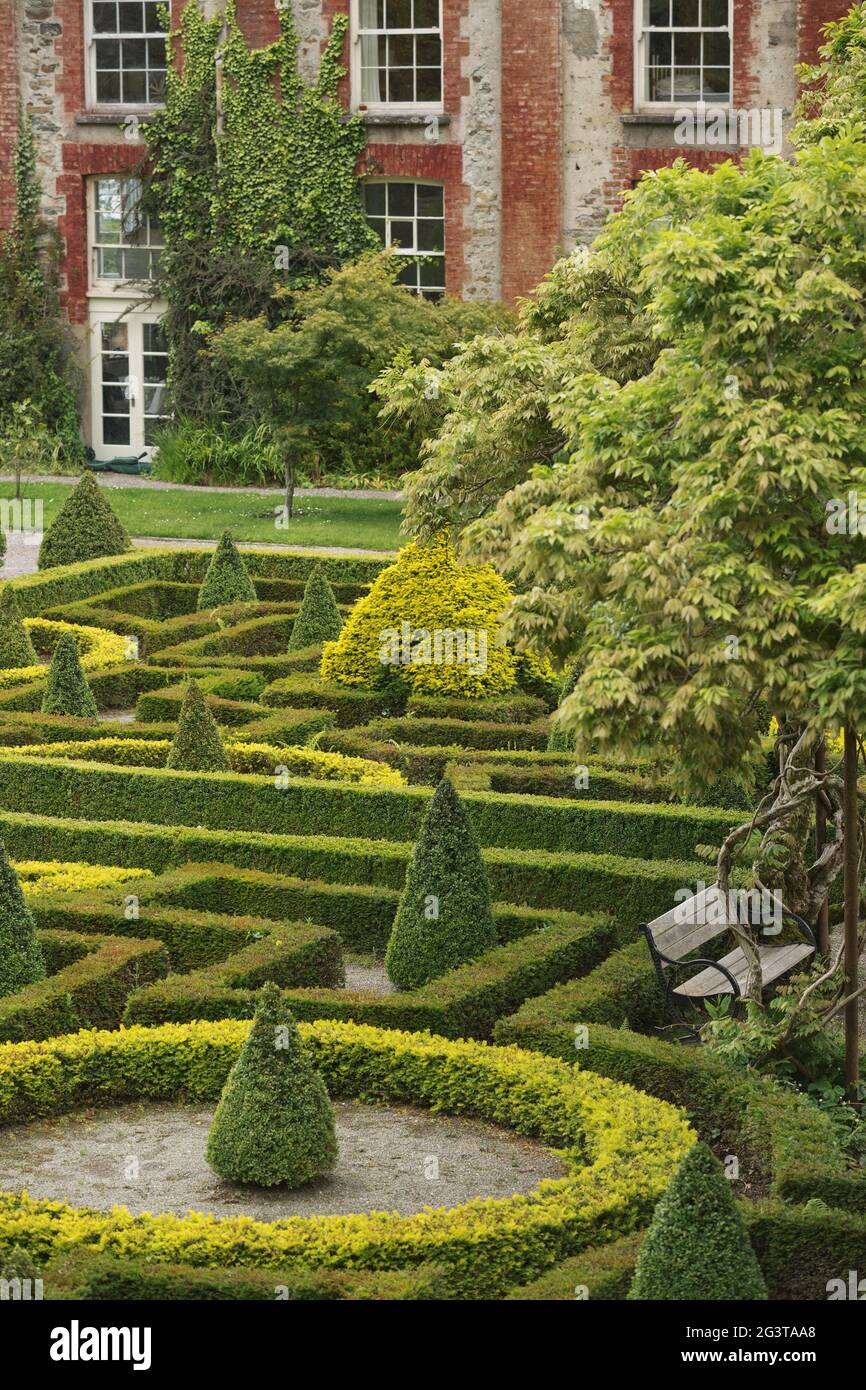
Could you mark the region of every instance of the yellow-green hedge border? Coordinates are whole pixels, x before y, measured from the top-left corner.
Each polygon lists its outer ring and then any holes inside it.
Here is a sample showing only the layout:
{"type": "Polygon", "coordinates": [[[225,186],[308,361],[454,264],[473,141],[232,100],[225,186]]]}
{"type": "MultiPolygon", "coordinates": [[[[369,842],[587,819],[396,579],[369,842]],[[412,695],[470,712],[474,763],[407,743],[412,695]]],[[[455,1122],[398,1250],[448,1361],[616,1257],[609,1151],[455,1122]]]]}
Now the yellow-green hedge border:
{"type": "MultiPolygon", "coordinates": [[[[71,632],[75,637],[83,669],[93,671],[129,660],[128,639],[123,635],[101,628],[39,618],[24,618],[24,624],[36,646],[53,648],[64,633],[71,632]]],[[[0,669],[0,689],[11,688],[47,677],[47,668],[43,664],[25,667],[0,669]]]]}
{"type": "MultiPolygon", "coordinates": [[[[643,1225],[695,1137],[682,1111],[628,1087],[554,1059],[521,1051],[327,1020],[299,1026],[333,1095],[415,1104],[450,1113],[477,1115],[565,1150],[571,1175],[506,1199],[476,1199],[453,1209],[430,1209],[407,1217],[391,1213],[288,1219],[267,1224],[244,1217],[130,1215],[123,1207],[104,1213],[8,1193],[0,1194],[0,1240],[23,1244],[39,1258],[83,1245],[150,1262],[182,1261],[200,1266],[292,1266],[383,1269],[412,1266],[433,1260],[445,1268],[450,1291],[467,1297],[496,1298],[512,1283],[526,1281],[563,1257],[643,1225]]],[[[129,1100],[216,1099],[250,1025],[245,1020],[78,1033],[45,1041],[0,1046],[0,1122],[20,1122],[87,1104],[107,1105],[129,1100]]]]}

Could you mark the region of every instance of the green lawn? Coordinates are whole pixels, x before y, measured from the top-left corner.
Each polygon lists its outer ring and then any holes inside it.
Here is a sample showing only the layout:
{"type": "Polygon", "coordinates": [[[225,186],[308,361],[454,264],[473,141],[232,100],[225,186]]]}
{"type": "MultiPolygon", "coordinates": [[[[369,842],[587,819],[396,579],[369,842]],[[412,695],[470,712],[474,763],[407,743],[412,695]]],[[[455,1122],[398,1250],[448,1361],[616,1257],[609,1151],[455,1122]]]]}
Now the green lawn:
{"type": "MultiPolygon", "coordinates": [[[[388,499],[318,498],[297,498],[293,518],[287,527],[276,526],[275,509],[280,503],[280,497],[248,494],[203,492],[193,489],[165,490],[138,488],[106,488],[111,505],[131,535],[176,537],[194,539],[216,539],[228,527],[236,540],[312,546],[334,546],[378,550],[398,549],[402,503],[388,499]]],[[[66,484],[24,484],[23,498],[43,501],[45,527],[49,524],[71,488],[66,484]]],[[[0,498],[14,497],[14,486],[9,482],[0,484],[0,498]]]]}

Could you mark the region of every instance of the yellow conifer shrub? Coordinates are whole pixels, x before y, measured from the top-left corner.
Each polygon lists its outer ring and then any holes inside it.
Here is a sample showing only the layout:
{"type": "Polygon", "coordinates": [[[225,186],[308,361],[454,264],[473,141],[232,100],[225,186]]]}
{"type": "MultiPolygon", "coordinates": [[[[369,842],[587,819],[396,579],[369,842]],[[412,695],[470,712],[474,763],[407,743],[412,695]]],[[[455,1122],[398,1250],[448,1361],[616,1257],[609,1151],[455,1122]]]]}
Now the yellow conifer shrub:
{"type": "Polygon", "coordinates": [[[516,682],[516,657],[506,646],[498,644],[500,619],[513,594],[508,584],[488,565],[459,565],[447,535],[441,534],[427,544],[412,542],[402,550],[395,563],[380,573],[366,596],[357,602],[336,641],[325,644],[321,666],[322,677],[343,685],[369,687],[390,673],[399,674],[415,694],[470,697],[495,697],[513,689],[516,682]]]}

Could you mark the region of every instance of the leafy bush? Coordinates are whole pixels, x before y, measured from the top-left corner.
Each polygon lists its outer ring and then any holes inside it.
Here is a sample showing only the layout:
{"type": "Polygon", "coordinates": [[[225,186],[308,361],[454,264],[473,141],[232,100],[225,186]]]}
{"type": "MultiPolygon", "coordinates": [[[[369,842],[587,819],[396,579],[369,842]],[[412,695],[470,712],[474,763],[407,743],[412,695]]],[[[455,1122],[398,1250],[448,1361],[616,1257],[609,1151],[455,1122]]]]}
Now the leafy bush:
{"type": "Polygon", "coordinates": [[[211,421],[182,417],[160,430],[156,439],[157,450],[154,462],[154,474],[157,478],[185,484],[262,486],[280,479],[282,464],[269,430],[265,425],[251,426],[241,421],[238,426],[230,420],[211,421]]]}
{"type": "Polygon", "coordinates": [[[389,978],[400,989],[413,989],[476,957],[498,940],[491,911],[489,883],[473,829],[462,803],[450,781],[443,779],[436,791],[425,816],[407,874],[385,958],[389,978]]]}
{"type": "Polygon", "coordinates": [[[95,718],[99,712],[95,699],[82,669],[75,637],[71,631],[62,632],[55,648],[48,674],[46,688],[41,707],[42,714],[71,716],[85,718],[95,718]]]}
{"type": "Polygon", "coordinates": [[[40,570],[110,556],[120,555],[131,548],[129,538],[91,472],[86,472],[66,500],[44,535],[40,549],[38,566],[40,570]]]}
{"type": "Polygon", "coordinates": [[[635,1278],[628,1297],[635,1300],[676,1301],[765,1300],[768,1292],[741,1214],[719,1162],[704,1144],[698,1144],[685,1156],[659,1204],[637,1258],[635,1278]]]}
{"type": "Polygon", "coordinates": [[[200,612],[232,603],[255,602],[256,590],[229,530],[225,530],[210,562],[199,592],[197,607],[200,612]]]}
{"type": "Polygon", "coordinates": [[[224,1178],[270,1187],[275,1185],[300,1186],[336,1166],[337,1154],[334,1115],[322,1076],[314,1069],[298,1033],[297,1026],[275,983],[263,987],[251,1030],[226,1081],[207,1140],[207,1162],[224,1178]]]}
{"type": "Polygon", "coordinates": [[[10,584],[5,584],[0,591],[0,669],[27,667],[37,665],[37,656],[28,632],[23,624],[13,588],[10,584]]]}
{"type": "Polygon", "coordinates": [[[351,686],[373,686],[383,665],[394,665],[413,691],[430,695],[495,696],[513,690],[516,684],[516,657],[505,647],[497,645],[500,617],[511,597],[511,589],[490,566],[459,566],[447,535],[443,533],[427,544],[411,543],[402,550],[397,560],[377,577],[368,595],[356,604],[337,641],[326,644],[321,665],[322,678],[351,686]],[[439,660],[433,638],[439,631],[441,651],[439,660]],[[461,659],[458,637],[463,632],[465,648],[461,659]],[[445,639],[452,644],[450,654],[445,639]]]}
{"type": "Polygon", "coordinates": [[[9,862],[4,845],[0,841],[0,996],[8,995],[44,978],[45,968],[41,951],[37,941],[34,920],[25,900],[16,874],[9,862]]]}
{"type": "Polygon", "coordinates": [[[315,565],[305,586],[302,603],[293,625],[288,645],[288,652],[322,644],[339,636],[343,623],[333,591],[320,565],[315,565]]]}
{"type": "Polygon", "coordinates": [[[166,760],[166,768],[178,771],[188,771],[211,772],[228,770],[229,764],[215,720],[206,703],[200,687],[195,680],[190,680],[182,707],[177,731],[166,760]]]}

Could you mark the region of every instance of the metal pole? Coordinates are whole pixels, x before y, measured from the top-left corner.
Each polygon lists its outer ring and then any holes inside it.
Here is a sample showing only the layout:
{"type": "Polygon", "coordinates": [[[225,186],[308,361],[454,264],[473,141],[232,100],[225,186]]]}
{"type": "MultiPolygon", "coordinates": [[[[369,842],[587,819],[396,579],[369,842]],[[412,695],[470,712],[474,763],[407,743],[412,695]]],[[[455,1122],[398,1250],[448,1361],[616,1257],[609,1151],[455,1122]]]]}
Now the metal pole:
{"type": "MultiPolygon", "coordinates": [[[[856,734],[850,725],[846,725],[844,735],[844,960],[847,994],[853,994],[858,986],[859,928],[859,813],[857,785],[858,755],[856,734]]],[[[859,1102],[859,999],[852,999],[845,1007],[845,1075],[847,1098],[852,1103],[859,1102]]]]}
{"type": "MultiPolygon", "coordinates": [[[[829,895],[825,897],[820,909],[817,924],[818,950],[825,961],[829,959],[830,946],[829,941],[829,895]]],[[[826,807],[820,793],[816,797],[815,829],[816,845],[816,858],[819,858],[827,843],[827,822],[826,807]]],[[[826,773],[827,764],[826,757],[826,745],[823,739],[815,755],[815,772],[821,776],[826,773]]]]}

